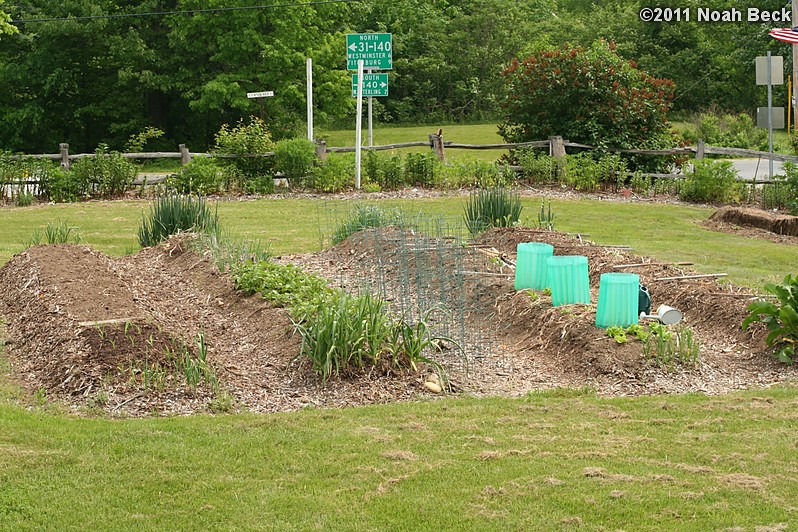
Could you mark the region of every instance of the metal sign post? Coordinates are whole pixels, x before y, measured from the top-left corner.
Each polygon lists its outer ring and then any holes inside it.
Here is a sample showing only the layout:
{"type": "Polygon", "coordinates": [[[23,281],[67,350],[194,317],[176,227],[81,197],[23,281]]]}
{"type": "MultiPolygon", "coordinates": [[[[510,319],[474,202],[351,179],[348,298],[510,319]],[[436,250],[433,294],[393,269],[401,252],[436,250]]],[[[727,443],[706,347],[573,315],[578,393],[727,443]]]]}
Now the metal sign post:
{"type": "Polygon", "coordinates": [[[357,101],[356,120],[355,165],[355,187],[358,191],[361,187],[361,168],[362,146],[362,116],[363,80],[364,60],[360,59],[358,63],[357,101]]]}
{"type": "Polygon", "coordinates": [[[314,127],[313,120],[313,93],[312,88],[313,84],[312,77],[312,59],[307,57],[306,66],[307,90],[307,137],[309,141],[313,142],[313,131],[314,127]]]}
{"type": "MultiPolygon", "coordinates": [[[[773,154],[773,129],[783,127],[783,108],[774,109],[772,103],[772,85],[782,85],[784,81],[783,70],[783,56],[772,56],[769,50],[766,56],[760,56],[756,58],[756,81],[757,85],[767,85],[767,89],[768,105],[766,109],[766,116],[767,120],[765,124],[761,124],[758,119],[758,127],[767,127],[768,131],[769,153],[773,154]],[[775,120],[779,125],[774,124],[774,110],[781,113],[775,120]]],[[[769,160],[769,175],[772,179],[774,171],[774,163],[772,157],[769,160]]],[[[762,113],[758,109],[758,117],[762,113]]]]}

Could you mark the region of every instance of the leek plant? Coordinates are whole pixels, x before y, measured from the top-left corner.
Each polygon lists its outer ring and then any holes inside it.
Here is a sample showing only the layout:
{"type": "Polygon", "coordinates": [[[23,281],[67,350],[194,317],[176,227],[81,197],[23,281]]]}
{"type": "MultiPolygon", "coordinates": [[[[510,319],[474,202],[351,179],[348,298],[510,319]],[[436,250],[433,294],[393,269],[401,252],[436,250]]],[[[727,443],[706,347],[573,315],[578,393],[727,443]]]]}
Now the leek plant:
{"type": "Polygon", "coordinates": [[[144,216],[138,232],[139,243],[143,247],[153,246],[179,232],[192,231],[198,233],[205,233],[218,240],[220,231],[218,215],[218,205],[216,210],[211,210],[202,197],[185,196],[173,194],[168,194],[158,197],[152,205],[148,216],[144,216]]]}

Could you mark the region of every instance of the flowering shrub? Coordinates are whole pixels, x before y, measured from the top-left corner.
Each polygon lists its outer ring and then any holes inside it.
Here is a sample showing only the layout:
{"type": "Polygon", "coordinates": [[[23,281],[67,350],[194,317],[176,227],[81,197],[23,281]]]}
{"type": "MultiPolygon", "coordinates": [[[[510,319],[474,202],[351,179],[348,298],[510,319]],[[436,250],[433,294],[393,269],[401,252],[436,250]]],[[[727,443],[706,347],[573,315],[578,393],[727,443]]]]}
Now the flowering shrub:
{"type": "Polygon", "coordinates": [[[622,59],[615,51],[613,45],[603,41],[598,41],[589,48],[579,47],[541,50],[520,61],[516,59],[503,71],[508,95],[503,103],[506,118],[499,128],[500,133],[507,142],[520,142],[546,139],[554,135],[560,135],[571,141],[601,147],[630,148],[668,148],[673,144],[666,116],[676,88],[672,81],[653,77],[638,69],[634,62],[622,59]]]}

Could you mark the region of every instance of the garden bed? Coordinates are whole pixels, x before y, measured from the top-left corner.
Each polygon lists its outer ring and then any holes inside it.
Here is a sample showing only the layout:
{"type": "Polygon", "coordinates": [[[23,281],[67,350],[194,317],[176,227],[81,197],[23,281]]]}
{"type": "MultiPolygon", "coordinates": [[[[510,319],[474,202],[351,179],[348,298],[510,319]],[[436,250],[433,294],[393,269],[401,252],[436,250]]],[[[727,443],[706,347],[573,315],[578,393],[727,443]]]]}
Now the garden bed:
{"type": "MultiPolygon", "coordinates": [[[[12,374],[26,389],[66,401],[76,408],[92,406],[114,415],[170,414],[244,409],[261,412],[287,411],[310,406],[339,407],[413,399],[430,395],[423,384],[427,372],[391,374],[369,371],[333,378],[323,387],[307,362],[297,358],[300,342],[286,313],[255,296],[247,298],[234,290],[230,281],[179,239],[172,240],[128,257],[110,258],[84,246],[37,246],[17,255],[0,270],[0,311],[6,323],[12,374]],[[195,370],[196,384],[187,384],[188,370],[195,370]]],[[[451,347],[439,358],[451,375],[453,390],[481,395],[516,394],[559,386],[591,386],[604,396],[694,392],[716,394],[753,386],[764,386],[798,377],[795,367],[782,365],[765,352],[762,329],[739,330],[752,294],[744,289],[706,279],[655,282],[657,278],[682,276],[690,271],[560,233],[514,228],[487,231],[468,249],[470,270],[483,265],[466,295],[478,304],[462,315],[469,329],[486,328],[483,336],[492,338],[491,350],[472,358],[466,371],[455,366],[457,359],[451,347]],[[702,345],[698,364],[661,366],[645,359],[640,341],[618,344],[593,325],[599,275],[618,265],[650,263],[622,270],[637,273],[650,289],[654,307],[664,303],[684,311],[685,321],[702,345]],[[513,290],[513,272],[495,253],[513,262],[517,242],[537,241],[553,243],[556,254],[578,254],[588,256],[593,306],[575,305],[553,308],[549,296],[513,290]]],[[[363,280],[377,274],[367,256],[377,248],[360,232],[330,249],[314,254],[284,256],[278,260],[297,264],[353,291],[363,286],[363,280]]],[[[379,275],[388,278],[402,270],[384,267],[379,275]]],[[[456,265],[446,264],[444,270],[454,275],[456,265]]]]}

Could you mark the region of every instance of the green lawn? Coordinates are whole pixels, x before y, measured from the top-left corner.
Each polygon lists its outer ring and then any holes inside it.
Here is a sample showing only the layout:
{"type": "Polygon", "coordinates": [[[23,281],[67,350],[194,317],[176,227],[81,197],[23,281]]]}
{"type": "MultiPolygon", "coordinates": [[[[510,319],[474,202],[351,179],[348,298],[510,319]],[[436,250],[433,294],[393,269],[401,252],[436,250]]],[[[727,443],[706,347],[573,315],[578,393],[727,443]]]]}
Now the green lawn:
{"type": "MultiPolygon", "coordinates": [[[[77,418],[39,394],[25,396],[10,379],[0,336],[0,530],[195,530],[199,529],[338,530],[788,530],[798,525],[798,462],[795,457],[798,428],[798,387],[785,387],[712,397],[696,395],[642,398],[597,398],[587,391],[559,390],[512,399],[445,398],[441,400],[337,410],[311,410],[275,415],[242,415],[135,419],[77,418]]],[[[599,243],[632,245],[640,253],[668,260],[692,260],[699,271],[728,271],[735,282],[757,286],[795,272],[798,256],[794,247],[706,231],[697,224],[713,210],[688,206],[557,200],[552,202],[558,230],[586,232],[599,243]]],[[[8,260],[36,228],[58,218],[78,227],[87,243],[115,256],[137,249],[135,231],[148,202],[121,201],[0,209],[0,264],[8,260]]],[[[233,238],[259,238],[280,253],[318,250],[320,233],[334,211],[344,212],[353,201],[297,199],[218,202],[221,222],[233,238]]],[[[426,200],[381,200],[381,204],[457,219],[467,198],[450,196],[426,200]]],[[[525,198],[523,216],[534,219],[540,198],[525,198]]]]}
{"type": "Polygon", "coordinates": [[[714,398],[695,395],[664,398],[608,399],[552,392],[515,399],[455,399],[340,410],[308,410],[289,414],[125,420],[80,419],[0,404],[0,530],[208,530],[266,529],[271,530],[719,530],[790,529],[798,523],[798,467],[795,460],[798,393],[793,387],[714,398]]]}
{"type": "MultiPolygon", "coordinates": [[[[714,211],[707,208],[666,204],[624,203],[590,200],[573,201],[553,200],[552,205],[556,218],[556,228],[563,231],[588,233],[595,242],[632,246],[637,254],[648,255],[666,261],[689,261],[695,263],[694,269],[704,273],[728,273],[734,283],[760,288],[765,281],[779,281],[788,273],[797,273],[798,250],[793,246],[706,230],[698,225],[714,211]]],[[[63,220],[78,228],[85,242],[109,254],[118,255],[137,250],[136,230],[149,205],[146,201],[115,201],[0,209],[0,265],[22,249],[35,230],[43,228],[48,221],[63,220]]],[[[270,245],[275,253],[306,252],[320,249],[320,233],[330,222],[333,213],[346,212],[353,200],[268,199],[218,202],[220,218],[224,229],[234,238],[258,239],[270,245]]],[[[458,223],[467,198],[463,196],[447,196],[433,199],[381,200],[376,202],[389,206],[397,206],[412,214],[444,215],[458,223]]],[[[522,218],[534,224],[541,199],[525,197],[522,218]]]]}

